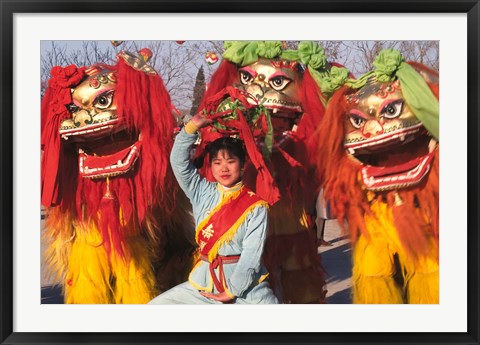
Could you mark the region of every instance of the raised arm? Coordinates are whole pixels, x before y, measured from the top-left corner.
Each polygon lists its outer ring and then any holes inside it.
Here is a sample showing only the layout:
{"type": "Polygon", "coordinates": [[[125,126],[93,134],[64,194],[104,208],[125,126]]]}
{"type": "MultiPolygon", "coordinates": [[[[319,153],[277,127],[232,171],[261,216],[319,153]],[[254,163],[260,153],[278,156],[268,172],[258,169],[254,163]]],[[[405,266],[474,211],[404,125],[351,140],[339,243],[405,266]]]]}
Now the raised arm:
{"type": "Polygon", "coordinates": [[[180,186],[190,200],[194,203],[208,184],[208,181],[202,178],[190,159],[190,151],[198,136],[197,130],[211,122],[202,116],[195,115],[178,134],[175,139],[173,147],[170,156],[170,160],[174,174],[180,186]]]}

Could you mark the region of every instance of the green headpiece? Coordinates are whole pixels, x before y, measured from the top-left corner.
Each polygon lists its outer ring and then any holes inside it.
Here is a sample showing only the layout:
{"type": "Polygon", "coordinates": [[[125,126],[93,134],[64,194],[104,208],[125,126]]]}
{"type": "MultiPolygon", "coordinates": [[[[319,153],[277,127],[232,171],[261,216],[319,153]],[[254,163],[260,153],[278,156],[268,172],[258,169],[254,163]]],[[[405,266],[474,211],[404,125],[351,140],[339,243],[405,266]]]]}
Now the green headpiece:
{"type": "Polygon", "coordinates": [[[225,41],[225,51],[221,57],[240,66],[252,64],[262,57],[268,59],[279,58],[290,61],[296,61],[301,63],[306,66],[319,87],[323,94],[328,98],[332,95],[334,91],[343,85],[348,77],[349,73],[347,69],[331,66],[328,62],[323,48],[313,41],[304,41],[299,43],[297,50],[283,50],[281,41],[225,41]]]}
{"type": "Polygon", "coordinates": [[[270,59],[277,58],[299,62],[306,66],[322,92],[327,99],[338,89],[344,85],[357,89],[363,87],[373,76],[380,82],[389,82],[398,79],[402,86],[402,91],[407,103],[418,118],[435,138],[439,139],[439,103],[424,79],[415,69],[405,62],[404,58],[400,52],[393,49],[385,49],[380,52],[373,64],[376,69],[365,74],[358,79],[350,79],[348,69],[341,67],[331,66],[328,62],[323,48],[313,41],[304,41],[299,43],[297,50],[283,50],[281,41],[226,41],[223,58],[240,66],[252,64],[262,57],[270,59]]]}
{"type": "Polygon", "coordinates": [[[224,46],[225,50],[222,56],[225,59],[243,67],[244,66],[252,64],[262,57],[270,59],[281,56],[282,52],[282,45],[280,41],[225,41],[224,46]]]}

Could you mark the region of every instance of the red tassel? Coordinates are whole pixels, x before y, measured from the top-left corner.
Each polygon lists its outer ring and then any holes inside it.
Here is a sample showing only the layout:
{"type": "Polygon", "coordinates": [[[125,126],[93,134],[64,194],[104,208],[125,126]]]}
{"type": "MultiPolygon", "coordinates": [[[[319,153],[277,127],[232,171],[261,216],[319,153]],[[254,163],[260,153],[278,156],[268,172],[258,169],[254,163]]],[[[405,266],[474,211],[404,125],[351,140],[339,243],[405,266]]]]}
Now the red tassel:
{"type": "Polygon", "coordinates": [[[120,222],[118,201],[116,197],[111,191],[109,187],[109,181],[107,177],[106,186],[106,191],[100,202],[99,209],[100,216],[99,229],[103,239],[103,243],[108,254],[110,254],[112,250],[122,258],[125,254],[123,246],[123,243],[125,236],[122,232],[122,228],[120,222]]]}
{"type": "Polygon", "coordinates": [[[271,205],[275,204],[280,198],[280,193],[274,179],[266,165],[262,155],[258,149],[249,126],[241,112],[237,108],[237,115],[239,119],[241,135],[243,138],[248,155],[252,163],[258,172],[256,186],[256,194],[266,201],[271,205]]]}

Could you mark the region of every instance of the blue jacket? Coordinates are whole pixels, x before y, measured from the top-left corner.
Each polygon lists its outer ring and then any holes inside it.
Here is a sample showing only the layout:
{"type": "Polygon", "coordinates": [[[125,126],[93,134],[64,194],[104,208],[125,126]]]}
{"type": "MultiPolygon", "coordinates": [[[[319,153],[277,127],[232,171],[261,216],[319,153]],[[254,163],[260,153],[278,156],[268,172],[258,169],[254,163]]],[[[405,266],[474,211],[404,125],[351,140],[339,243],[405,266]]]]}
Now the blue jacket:
{"type": "MultiPolygon", "coordinates": [[[[265,206],[259,205],[252,210],[241,225],[231,241],[221,246],[218,251],[218,255],[226,256],[233,255],[242,255],[237,263],[226,264],[223,266],[227,285],[226,292],[232,296],[241,296],[250,288],[261,282],[268,274],[266,269],[262,263],[262,256],[267,235],[268,223],[268,211],[265,206]]],[[[201,176],[198,171],[190,160],[190,152],[192,146],[198,138],[198,134],[187,134],[183,128],[176,137],[170,158],[172,167],[177,180],[180,186],[191,201],[196,228],[208,215],[210,211],[215,208],[224,197],[242,187],[242,181],[229,189],[216,182],[210,182],[201,176]]],[[[210,274],[208,262],[200,260],[192,270],[189,277],[190,284],[199,291],[217,292],[215,288],[210,274]]]]}

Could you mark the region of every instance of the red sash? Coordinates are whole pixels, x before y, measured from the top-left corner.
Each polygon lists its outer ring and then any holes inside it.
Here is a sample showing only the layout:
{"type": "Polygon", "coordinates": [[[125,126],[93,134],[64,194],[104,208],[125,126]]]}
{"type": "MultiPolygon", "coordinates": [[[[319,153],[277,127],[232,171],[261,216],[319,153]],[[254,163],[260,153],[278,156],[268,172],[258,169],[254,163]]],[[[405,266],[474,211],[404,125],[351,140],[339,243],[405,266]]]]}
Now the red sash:
{"type": "Polygon", "coordinates": [[[232,195],[221,201],[219,205],[211,212],[209,216],[198,225],[196,232],[196,240],[199,246],[200,251],[203,256],[207,258],[210,263],[216,258],[219,246],[231,240],[242,223],[245,219],[248,213],[258,205],[263,205],[268,206],[268,204],[245,186],[242,186],[238,192],[233,192],[232,195]]]}

